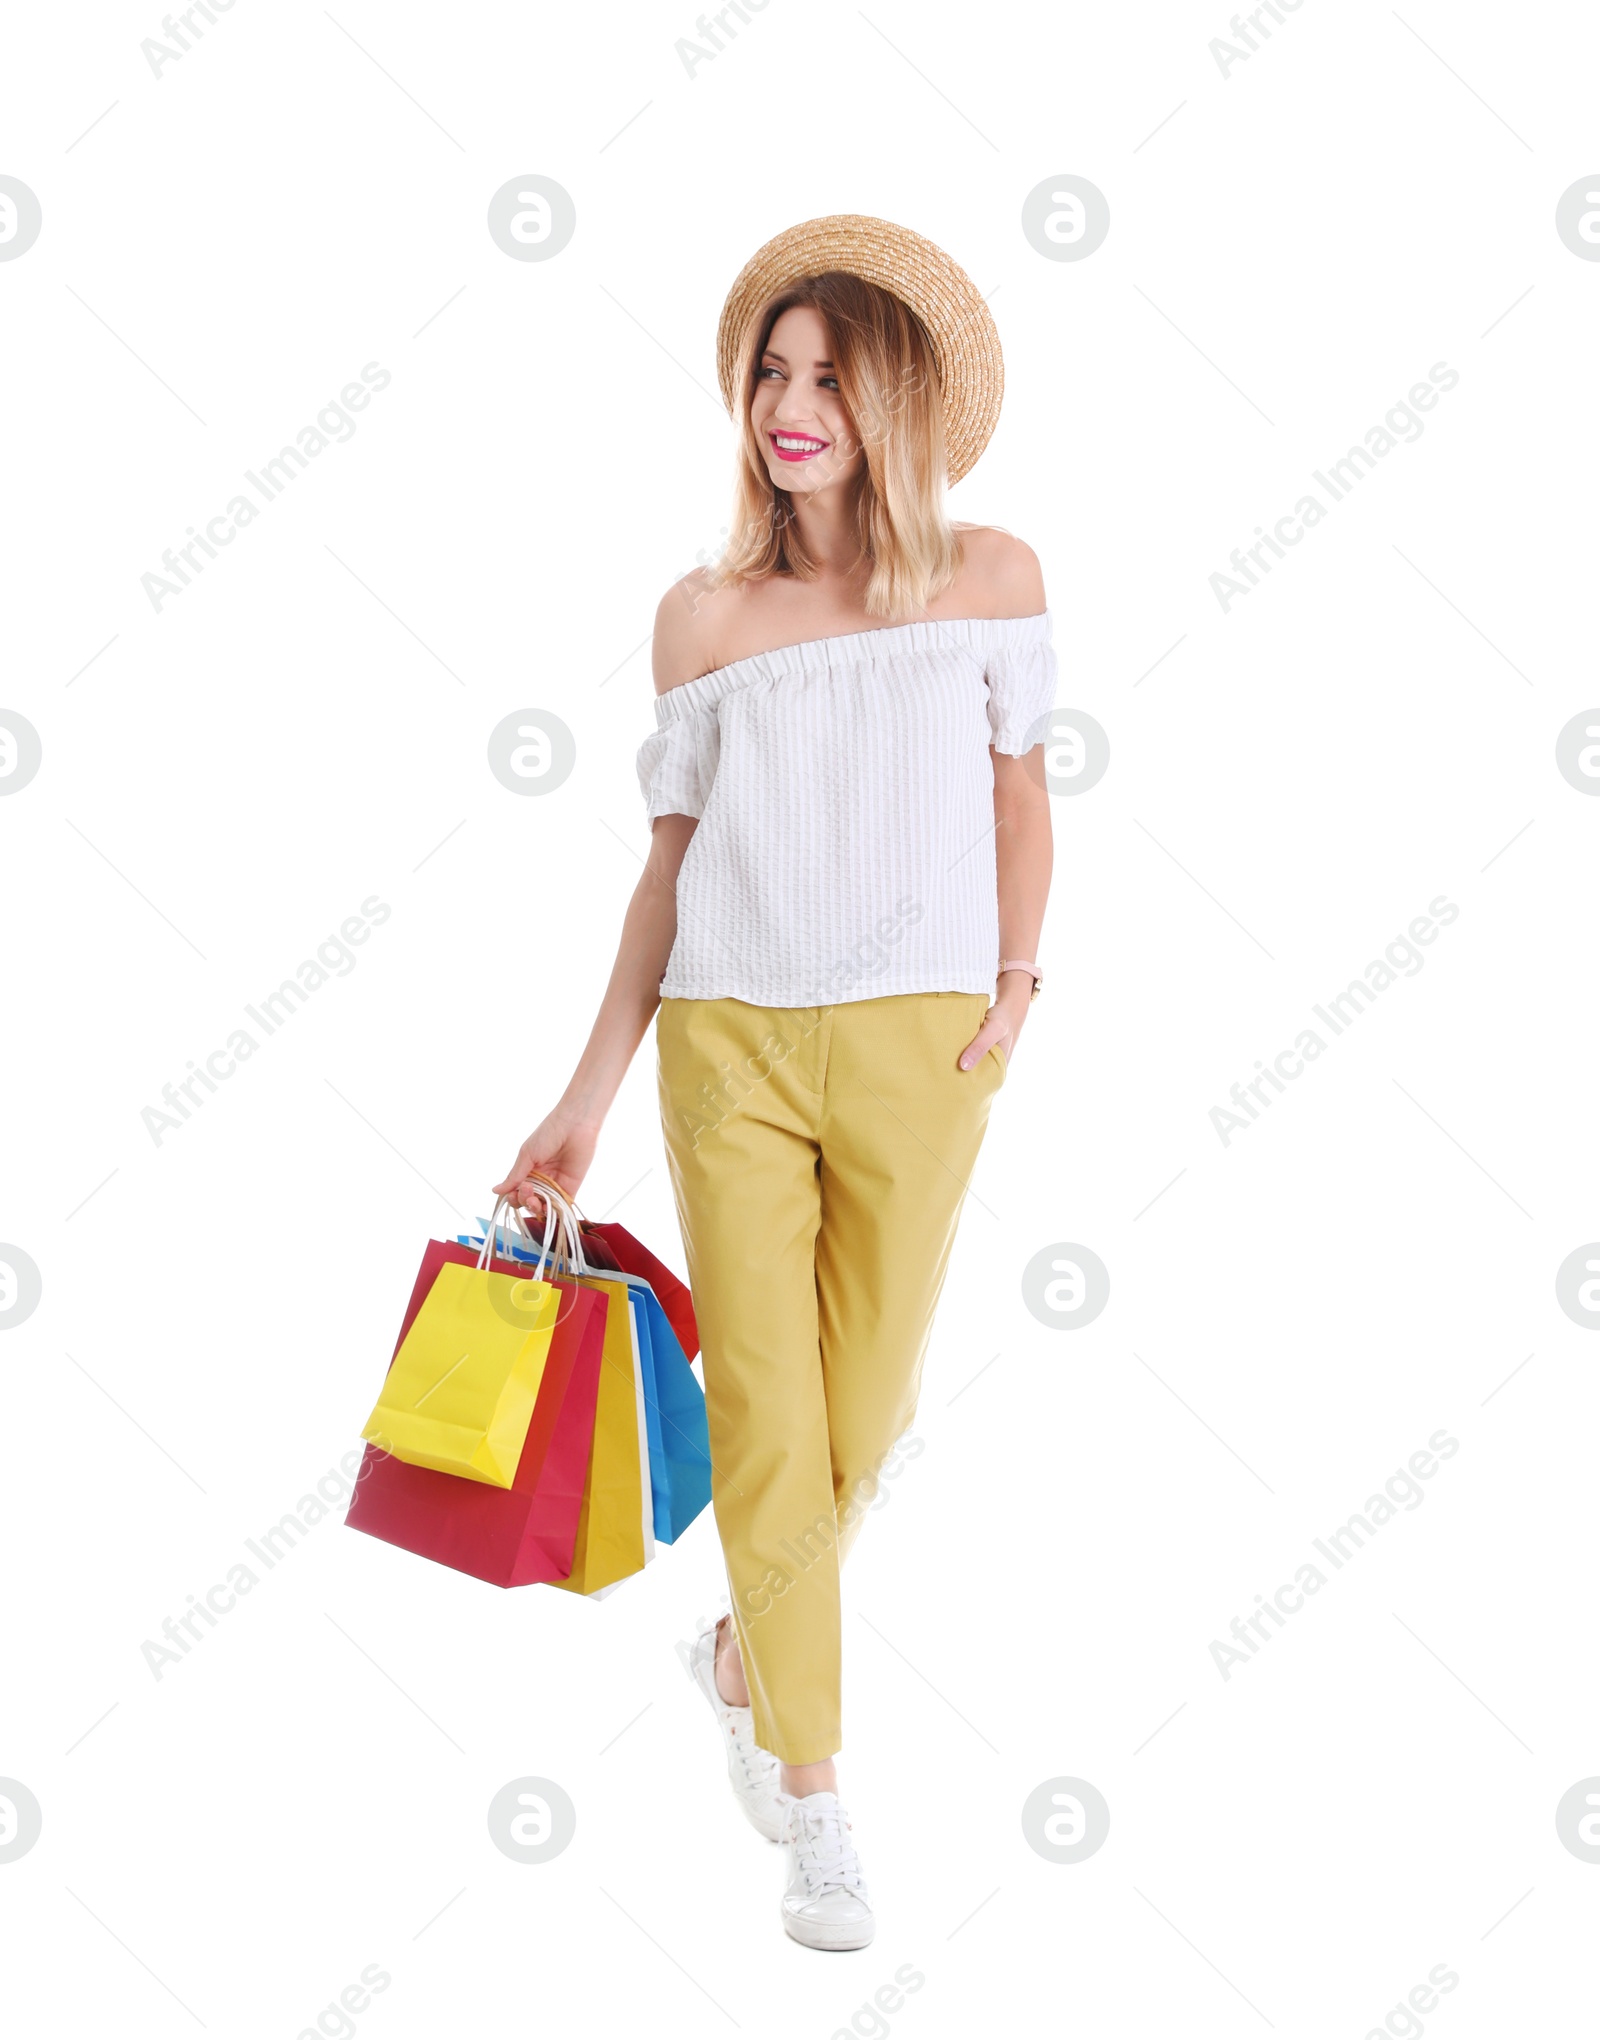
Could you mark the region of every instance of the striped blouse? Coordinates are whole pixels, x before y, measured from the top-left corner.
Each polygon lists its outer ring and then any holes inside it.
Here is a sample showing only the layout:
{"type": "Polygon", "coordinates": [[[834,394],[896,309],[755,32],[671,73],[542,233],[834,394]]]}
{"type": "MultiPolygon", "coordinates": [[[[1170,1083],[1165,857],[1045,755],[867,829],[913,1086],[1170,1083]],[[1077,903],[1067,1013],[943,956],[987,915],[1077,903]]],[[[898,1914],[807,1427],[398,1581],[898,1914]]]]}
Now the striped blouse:
{"type": "Polygon", "coordinates": [[[991,748],[1018,757],[1043,740],[1055,697],[1057,667],[1047,611],[1021,619],[921,621],[814,640],[739,659],[657,696],[657,729],[638,750],[637,767],[649,819],[671,812],[699,818],[677,881],[677,935],[660,988],[662,998],[733,998],[786,1010],[908,992],[993,992],[999,945],[991,748]]]}

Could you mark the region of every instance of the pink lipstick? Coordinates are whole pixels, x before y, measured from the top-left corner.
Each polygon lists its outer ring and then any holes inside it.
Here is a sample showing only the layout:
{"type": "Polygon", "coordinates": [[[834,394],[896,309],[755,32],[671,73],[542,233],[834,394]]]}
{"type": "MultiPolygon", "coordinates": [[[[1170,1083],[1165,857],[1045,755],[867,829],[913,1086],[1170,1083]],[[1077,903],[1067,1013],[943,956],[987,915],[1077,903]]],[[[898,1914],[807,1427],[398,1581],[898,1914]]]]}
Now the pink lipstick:
{"type": "Polygon", "coordinates": [[[789,462],[802,462],[810,459],[827,449],[828,442],[805,434],[782,433],[769,430],[767,435],[774,451],[780,459],[789,462]]]}

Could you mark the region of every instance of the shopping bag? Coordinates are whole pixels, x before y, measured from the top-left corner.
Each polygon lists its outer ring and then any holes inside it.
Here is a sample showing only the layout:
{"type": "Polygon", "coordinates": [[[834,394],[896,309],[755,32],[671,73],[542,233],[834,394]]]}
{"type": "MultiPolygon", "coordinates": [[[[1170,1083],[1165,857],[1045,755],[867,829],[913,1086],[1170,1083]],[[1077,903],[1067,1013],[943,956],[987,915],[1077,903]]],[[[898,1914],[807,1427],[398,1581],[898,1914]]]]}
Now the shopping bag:
{"type": "Polygon", "coordinates": [[[486,1266],[443,1265],[402,1340],[377,1403],[361,1435],[407,1463],[505,1488],[511,1487],[538,1396],[559,1305],[556,1286],[530,1273],[499,1273],[486,1266]]]}
{"type": "MultiPolygon", "coordinates": [[[[607,1303],[597,1293],[556,1278],[559,1306],[537,1400],[512,1487],[507,1490],[407,1463],[367,1445],[346,1524],[393,1545],[502,1587],[560,1580],[571,1572],[588,1478],[598,1396],[607,1303]]],[[[436,1240],[428,1246],[396,1344],[397,1354],[444,1266],[476,1266],[478,1251],[436,1240]]]]}
{"type": "MultiPolygon", "coordinates": [[[[645,1406],[654,1538],[671,1544],[711,1500],[711,1471],[704,1396],[652,1284],[641,1274],[627,1274],[629,1293],[635,1310],[645,1406]]],[[[497,1228],[495,1250],[536,1265],[541,1249],[526,1242],[526,1236],[497,1228]]],[[[583,1254],[592,1267],[596,1246],[592,1226],[583,1226],[583,1254]]],[[[480,1234],[457,1236],[463,1244],[480,1249],[489,1228],[480,1218],[480,1234]]],[[[626,1233],[627,1246],[639,1257],[655,1259],[626,1233]]],[[[667,1283],[676,1280],[656,1262],[667,1283]]]]}
{"type": "Polygon", "coordinates": [[[663,1263],[622,1226],[612,1222],[601,1222],[579,1221],[586,1252],[592,1246],[605,1251],[618,1268],[626,1273],[641,1276],[649,1283],[671,1326],[684,1356],[691,1361],[699,1351],[699,1338],[689,1288],[663,1263]]]}
{"type": "MultiPolygon", "coordinates": [[[[518,1470],[535,1477],[562,1413],[567,1381],[559,1369],[567,1345],[555,1346],[546,1364],[545,1381],[530,1424],[523,1455],[528,1464],[518,1470]]],[[[568,1312],[581,1303],[580,1315],[586,1320],[594,1306],[582,1301],[589,1293],[558,1277],[556,1270],[566,1265],[551,1254],[549,1233],[542,1244],[533,1243],[524,1229],[508,1233],[502,1228],[492,1228],[496,1238],[514,1244],[518,1258],[538,1261],[545,1278],[556,1287],[558,1296],[558,1331],[568,1312]]],[[[466,1247],[431,1241],[418,1275],[396,1345],[397,1355],[438,1275],[445,1263],[471,1266],[481,1259],[482,1239],[466,1247]]],[[[588,1414],[581,1419],[587,1433],[592,1435],[595,1389],[587,1393],[588,1414]]],[[[578,1494],[580,1501],[590,1450],[586,1442],[579,1463],[578,1494]]],[[[597,1342],[604,1330],[604,1305],[597,1312],[597,1342]]],[[[577,1511],[572,1512],[575,1531],[577,1511]]]]}
{"type": "Polygon", "coordinates": [[[673,1543],[711,1501],[711,1466],[704,1396],[658,1299],[643,1277],[627,1277],[639,1325],[645,1368],[654,1534],[661,1543],[673,1543]]]}
{"type": "Polygon", "coordinates": [[[643,1375],[627,1282],[586,1275],[574,1276],[575,1285],[593,1295],[606,1311],[592,1452],[581,1507],[570,1576],[550,1583],[587,1596],[608,1588],[642,1569],[654,1556],[653,1512],[643,1375]]]}
{"type": "Polygon", "coordinates": [[[559,1581],[571,1572],[591,1453],[604,1325],[603,1303],[591,1294],[579,1292],[555,1329],[540,1399],[553,1407],[545,1438],[536,1438],[533,1426],[510,1490],[407,1464],[368,1444],[346,1520],[347,1525],[408,1551],[500,1587],[559,1581]],[[551,1390],[565,1375],[564,1390],[557,1402],[551,1390]]]}
{"type": "Polygon", "coordinates": [[[636,1278],[627,1279],[632,1329],[644,1408],[650,1492],[650,1513],[653,1536],[664,1542],[670,1542],[670,1471],[666,1456],[661,1409],[655,1383],[655,1363],[653,1327],[647,1311],[645,1286],[636,1278]]]}

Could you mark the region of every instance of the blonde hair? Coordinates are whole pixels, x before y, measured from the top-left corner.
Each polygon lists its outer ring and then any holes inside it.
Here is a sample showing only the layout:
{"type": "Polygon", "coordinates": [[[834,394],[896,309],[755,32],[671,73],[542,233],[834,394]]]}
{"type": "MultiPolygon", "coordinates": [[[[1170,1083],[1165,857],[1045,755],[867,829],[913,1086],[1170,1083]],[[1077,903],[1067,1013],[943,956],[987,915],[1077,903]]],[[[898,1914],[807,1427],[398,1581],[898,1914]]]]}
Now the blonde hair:
{"type": "Polygon", "coordinates": [[[751,323],[742,376],[741,438],[729,541],[710,577],[714,586],[738,584],[783,572],[810,581],[818,570],[805,549],[789,492],[773,484],[750,414],[761,362],[776,321],[788,310],[801,305],[817,311],[830,334],[832,360],[843,403],[866,456],[854,493],[855,526],[862,554],[872,562],[864,600],[868,614],[892,618],[916,614],[955,578],[961,551],[942,502],[947,470],[941,402],[932,343],[918,316],[892,293],[847,272],[830,271],[796,280],[766,304],[751,323]]]}

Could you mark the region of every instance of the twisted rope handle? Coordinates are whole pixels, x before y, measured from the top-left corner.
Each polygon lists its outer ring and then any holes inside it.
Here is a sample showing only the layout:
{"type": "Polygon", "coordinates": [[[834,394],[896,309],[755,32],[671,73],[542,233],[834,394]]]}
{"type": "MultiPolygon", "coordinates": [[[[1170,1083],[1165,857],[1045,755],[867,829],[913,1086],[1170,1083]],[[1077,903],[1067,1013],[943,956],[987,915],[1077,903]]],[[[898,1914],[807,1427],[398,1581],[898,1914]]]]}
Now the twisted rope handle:
{"type": "Polygon", "coordinates": [[[546,1186],[581,1222],[585,1222],[573,1195],[564,1191],[561,1185],[541,1172],[529,1170],[528,1179],[546,1186]]]}
{"type": "Polygon", "coordinates": [[[533,1179],[545,1187],[539,1192],[548,1210],[560,1213],[565,1246],[564,1258],[572,1273],[586,1276],[592,1272],[585,1256],[581,1233],[581,1221],[575,1204],[554,1180],[538,1172],[529,1172],[533,1179]]]}

